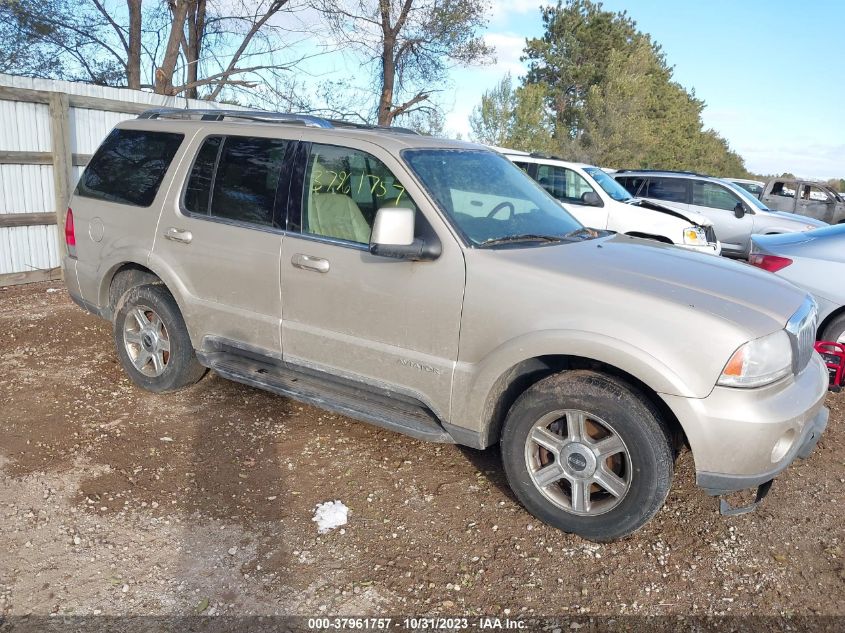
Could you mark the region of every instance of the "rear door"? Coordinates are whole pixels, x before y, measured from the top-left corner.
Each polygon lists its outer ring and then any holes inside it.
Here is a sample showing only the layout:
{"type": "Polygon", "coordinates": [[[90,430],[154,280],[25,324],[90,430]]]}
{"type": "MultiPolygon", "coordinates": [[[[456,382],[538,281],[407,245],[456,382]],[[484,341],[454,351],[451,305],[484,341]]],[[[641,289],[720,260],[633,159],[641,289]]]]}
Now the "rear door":
{"type": "Polygon", "coordinates": [[[351,146],[302,143],[297,158],[297,174],[290,194],[288,231],[282,247],[283,343],[285,361],[385,388],[420,400],[443,419],[448,419],[452,377],[456,361],[465,275],[463,252],[437,215],[426,216],[419,206],[425,198],[394,157],[366,141],[350,141],[351,146]],[[377,210],[388,205],[415,209],[417,235],[438,235],[443,253],[434,261],[413,262],[374,256],[368,250],[370,233],[377,210]]]}
{"type": "Polygon", "coordinates": [[[727,187],[717,183],[703,180],[693,180],[691,184],[692,203],[689,209],[709,217],[713,222],[717,237],[722,243],[723,253],[738,256],[746,256],[750,247],[750,238],[753,227],[753,214],[742,201],[739,196],[727,187]],[[746,212],[741,217],[736,217],[737,204],[746,212]]]}
{"type": "Polygon", "coordinates": [[[240,135],[201,134],[193,141],[194,160],[185,161],[179,189],[171,195],[160,219],[152,259],[171,269],[181,287],[180,299],[194,344],[208,346],[211,338],[237,343],[265,355],[281,357],[281,333],[280,258],[289,175],[285,156],[295,149],[296,141],[284,138],[240,135]]]}

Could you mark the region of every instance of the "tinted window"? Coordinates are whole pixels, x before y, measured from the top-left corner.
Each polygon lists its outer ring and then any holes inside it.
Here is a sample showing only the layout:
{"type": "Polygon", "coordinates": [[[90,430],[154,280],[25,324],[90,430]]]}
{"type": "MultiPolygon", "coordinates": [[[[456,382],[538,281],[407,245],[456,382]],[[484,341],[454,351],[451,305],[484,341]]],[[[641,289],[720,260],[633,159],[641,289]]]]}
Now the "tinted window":
{"type": "Polygon", "coordinates": [[[557,166],[540,164],[537,169],[537,180],[541,186],[557,199],[566,203],[583,204],[583,195],[594,190],[581,175],[570,169],[557,166]]]}
{"type": "Polygon", "coordinates": [[[192,213],[208,215],[211,196],[212,179],[220,147],[222,143],[222,137],[210,137],[205,140],[198,153],[187,184],[184,202],[185,209],[192,213]]]}
{"type": "Polygon", "coordinates": [[[617,177],[616,180],[633,196],[644,195],[644,193],[638,193],[645,180],[643,177],[627,176],[629,177],[617,177]]]}
{"type": "Polygon", "coordinates": [[[210,216],[266,226],[274,226],[273,213],[274,203],[287,141],[269,138],[229,136],[224,139],[215,175],[210,210],[210,216]]]}
{"type": "Polygon", "coordinates": [[[685,179],[673,178],[649,178],[646,191],[647,192],[639,194],[645,197],[680,203],[688,203],[687,188],[687,184],[685,179]]]}
{"type": "Polygon", "coordinates": [[[167,170],[184,137],[182,134],[118,129],[112,131],[95,154],[86,168],[76,189],[76,195],[119,203],[146,207],[152,204],[167,170]]]}
{"type": "Polygon", "coordinates": [[[386,166],[377,158],[367,153],[354,149],[314,144],[311,149],[307,168],[303,200],[302,232],[359,243],[368,243],[376,212],[383,207],[417,208],[406,192],[405,188],[386,166]]]}
{"type": "Polygon", "coordinates": [[[694,181],[693,186],[693,200],[692,204],[731,211],[733,211],[737,204],[742,204],[738,196],[724,187],[714,183],[702,181],[694,181]]]}

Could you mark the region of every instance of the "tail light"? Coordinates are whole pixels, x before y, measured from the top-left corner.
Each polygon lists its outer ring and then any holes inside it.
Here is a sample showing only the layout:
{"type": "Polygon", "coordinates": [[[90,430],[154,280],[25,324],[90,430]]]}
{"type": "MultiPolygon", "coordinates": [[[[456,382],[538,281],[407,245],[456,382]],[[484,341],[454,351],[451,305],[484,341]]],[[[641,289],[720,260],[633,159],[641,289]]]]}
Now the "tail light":
{"type": "Polygon", "coordinates": [[[757,253],[752,253],[749,258],[749,263],[755,266],[774,273],[792,264],[793,260],[787,258],[774,255],[768,255],[757,253]]]}
{"type": "Polygon", "coordinates": [[[77,254],[76,249],[76,245],[74,221],[72,209],[68,207],[67,211],[65,225],[65,239],[67,251],[70,257],[76,258],[77,254]]]}

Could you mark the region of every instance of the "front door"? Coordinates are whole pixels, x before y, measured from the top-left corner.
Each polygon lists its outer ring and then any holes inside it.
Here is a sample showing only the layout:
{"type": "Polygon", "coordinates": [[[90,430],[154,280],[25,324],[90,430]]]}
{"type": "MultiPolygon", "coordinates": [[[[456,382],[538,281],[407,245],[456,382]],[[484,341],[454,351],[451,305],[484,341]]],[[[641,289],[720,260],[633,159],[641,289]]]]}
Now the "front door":
{"type": "Polygon", "coordinates": [[[178,292],[187,325],[197,347],[213,338],[236,342],[272,356],[281,357],[280,257],[284,218],[283,205],[277,203],[286,198],[289,179],[284,176],[285,152],[294,150],[296,143],[285,139],[232,135],[211,135],[194,141],[196,158],[181,169],[185,172],[176,182],[185,182],[184,188],[171,194],[160,219],[152,257],[171,270],[182,286],[178,292]]]}
{"type": "Polygon", "coordinates": [[[608,228],[608,208],[602,201],[600,207],[587,204],[584,199],[585,194],[594,193],[601,202],[601,197],[587,181],[579,174],[573,170],[556,165],[538,164],[535,179],[542,186],[554,197],[582,224],[588,227],[603,230],[608,228]]]}
{"type": "Polygon", "coordinates": [[[696,180],[692,182],[692,193],[690,211],[701,213],[713,221],[717,238],[722,242],[723,254],[729,254],[737,256],[746,256],[750,248],[750,238],[753,227],[753,213],[743,204],[738,195],[731,191],[726,187],[714,182],[696,180]],[[737,205],[745,211],[740,218],[736,216],[737,205]]]}
{"type": "Polygon", "coordinates": [[[418,205],[425,198],[403,171],[402,164],[376,147],[362,142],[358,148],[301,143],[296,177],[290,188],[288,231],[281,250],[284,360],[415,397],[448,421],[452,375],[457,357],[461,310],[465,278],[463,253],[438,216],[426,217],[418,205]],[[416,208],[417,233],[435,230],[442,244],[442,255],[434,261],[414,262],[374,256],[368,250],[369,237],[377,209],[387,206],[416,208]]]}
{"type": "Polygon", "coordinates": [[[800,197],[797,201],[796,210],[798,214],[814,218],[825,222],[832,223],[835,209],[835,199],[826,191],[818,186],[810,184],[803,184],[800,189],[800,197]]]}

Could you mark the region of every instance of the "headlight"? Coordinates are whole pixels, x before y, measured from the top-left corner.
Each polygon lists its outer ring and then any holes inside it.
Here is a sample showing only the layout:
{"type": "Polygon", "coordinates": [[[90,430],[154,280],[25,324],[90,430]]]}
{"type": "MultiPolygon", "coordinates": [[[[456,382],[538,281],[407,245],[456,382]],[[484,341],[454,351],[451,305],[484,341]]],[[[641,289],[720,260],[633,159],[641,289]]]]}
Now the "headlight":
{"type": "Polygon", "coordinates": [[[736,350],[726,365],[717,384],[724,386],[750,388],[763,386],[773,382],[791,373],[792,369],[792,348],[788,334],[783,329],[772,334],[746,343],[736,350]]]}
{"type": "Polygon", "coordinates": [[[685,245],[702,246],[707,246],[707,241],[704,229],[697,227],[688,227],[683,230],[683,241],[685,245]]]}

